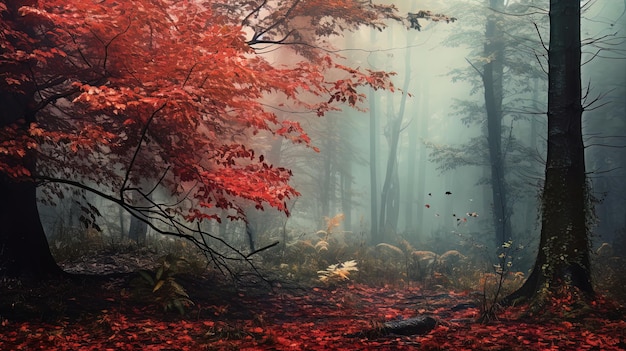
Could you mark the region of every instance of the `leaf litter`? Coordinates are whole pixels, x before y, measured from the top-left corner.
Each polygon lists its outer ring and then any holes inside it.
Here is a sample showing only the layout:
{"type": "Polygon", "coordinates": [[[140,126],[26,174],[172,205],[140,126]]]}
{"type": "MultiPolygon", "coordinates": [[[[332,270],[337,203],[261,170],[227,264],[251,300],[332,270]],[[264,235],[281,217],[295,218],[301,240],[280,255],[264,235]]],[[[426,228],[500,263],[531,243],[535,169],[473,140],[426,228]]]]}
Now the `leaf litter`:
{"type": "MultiPolygon", "coordinates": [[[[44,349],[49,350],[361,350],[535,350],[624,350],[626,346],[626,323],[623,318],[607,318],[600,315],[579,321],[551,321],[535,322],[516,319],[517,314],[523,312],[519,307],[501,311],[498,320],[485,325],[474,322],[481,312],[476,304],[477,299],[467,292],[446,291],[442,289],[424,290],[419,287],[370,286],[351,282],[333,286],[301,287],[284,284],[271,290],[260,286],[240,286],[236,291],[232,286],[218,285],[213,280],[188,277],[183,281],[197,305],[185,315],[166,314],[152,306],[133,303],[124,293],[124,283],[118,278],[113,281],[101,276],[101,284],[83,282],[80,288],[43,301],[64,304],[64,310],[55,318],[44,317],[46,310],[37,311],[40,317],[21,318],[7,314],[0,316],[0,350],[44,349]],[[436,323],[423,334],[399,335],[384,329],[412,318],[428,318],[436,323]]],[[[54,290],[41,287],[42,292],[54,290]]]]}

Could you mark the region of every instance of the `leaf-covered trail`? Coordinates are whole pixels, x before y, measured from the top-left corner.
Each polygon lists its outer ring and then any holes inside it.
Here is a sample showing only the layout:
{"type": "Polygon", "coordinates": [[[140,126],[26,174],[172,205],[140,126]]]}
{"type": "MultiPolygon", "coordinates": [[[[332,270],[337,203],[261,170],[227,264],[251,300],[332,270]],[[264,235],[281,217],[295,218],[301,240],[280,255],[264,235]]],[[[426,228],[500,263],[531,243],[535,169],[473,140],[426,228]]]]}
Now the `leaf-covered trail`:
{"type": "MultiPolygon", "coordinates": [[[[398,289],[351,284],[330,288],[295,289],[279,288],[273,292],[241,289],[237,292],[214,290],[196,298],[196,308],[183,317],[163,314],[152,306],[136,307],[118,293],[102,297],[108,305],[72,318],[48,323],[22,322],[2,318],[0,349],[5,350],[298,350],[458,350],[624,350],[626,346],[626,321],[591,318],[582,322],[523,323],[510,320],[503,314],[500,321],[485,325],[472,322],[479,312],[473,305],[473,299],[465,294],[445,291],[423,291],[418,288],[398,289]],[[413,317],[426,314],[438,320],[437,326],[428,335],[353,337],[349,335],[374,330],[386,321],[413,317]]],[[[83,292],[82,300],[90,292],[83,292]]],[[[100,296],[106,290],[100,289],[100,296]]]]}

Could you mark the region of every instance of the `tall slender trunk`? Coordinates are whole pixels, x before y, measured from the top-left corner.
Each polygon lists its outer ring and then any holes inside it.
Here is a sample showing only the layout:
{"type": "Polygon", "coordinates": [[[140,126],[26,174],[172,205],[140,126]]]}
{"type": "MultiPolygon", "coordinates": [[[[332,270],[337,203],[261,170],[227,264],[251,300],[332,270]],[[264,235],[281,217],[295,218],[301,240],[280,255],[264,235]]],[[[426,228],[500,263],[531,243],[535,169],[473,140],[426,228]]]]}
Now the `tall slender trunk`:
{"type": "Polygon", "coordinates": [[[331,214],[331,209],[333,206],[335,198],[336,182],[335,178],[336,172],[334,165],[337,151],[337,145],[335,139],[336,126],[337,120],[327,120],[326,131],[327,136],[325,139],[321,156],[323,157],[322,166],[322,184],[320,198],[321,196],[321,215],[319,219],[321,224],[323,224],[323,217],[333,217],[334,214],[331,214]]]}
{"type": "Polygon", "coordinates": [[[416,195],[416,184],[418,180],[416,175],[417,171],[418,155],[418,136],[419,130],[417,121],[415,117],[411,122],[408,138],[407,163],[407,171],[406,190],[404,194],[403,193],[405,206],[404,211],[404,230],[408,233],[415,232],[416,215],[415,217],[417,196],[416,195]]]}
{"type": "MultiPolygon", "coordinates": [[[[405,78],[402,89],[402,96],[398,113],[394,116],[393,108],[390,112],[391,120],[388,136],[388,140],[390,147],[385,176],[381,194],[380,215],[379,220],[380,232],[385,233],[388,231],[397,232],[397,222],[399,214],[399,203],[398,199],[400,192],[399,188],[398,161],[397,157],[399,144],[400,134],[405,111],[409,85],[411,80],[411,51],[408,49],[405,59],[405,78]]],[[[410,43],[410,40],[407,36],[407,47],[410,43]]]]}
{"type": "Polygon", "coordinates": [[[428,77],[425,75],[420,81],[420,95],[422,95],[422,104],[420,105],[419,134],[420,139],[418,163],[419,167],[417,175],[417,189],[416,193],[419,200],[417,208],[417,214],[416,218],[417,224],[417,229],[418,233],[426,232],[425,226],[424,215],[425,208],[423,205],[423,201],[426,197],[426,171],[428,163],[427,147],[423,142],[428,132],[429,114],[429,100],[430,90],[426,88],[428,85],[428,77]]]}
{"type": "Polygon", "coordinates": [[[121,239],[125,237],[126,230],[125,227],[125,215],[124,217],[125,212],[123,208],[121,206],[119,207],[118,208],[119,228],[120,238],[121,239]]]}
{"type": "MultiPolygon", "coordinates": [[[[370,87],[369,94],[369,139],[370,189],[370,232],[372,241],[374,244],[383,242],[382,232],[379,232],[378,215],[378,182],[377,178],[378,166],[378,160],[377,156],[378,148],[378,139],[377,135],[378,129],[377,117],[378,108],[376,91],[370,87]]],[[[372,31],[371,39],[372,43],[376,41],[376,31],[372,31]]]]}
{"type": "MultiPolygon", "coordinates": [[[[495,232],[494,243],[497,247],[509,239],[511,230],[509,208],[507,201],[507,194],[504,176],[504,155],[501,142],[502,134],[502,117],[504,50],[503,28],[499,23],[499,14],[494,13],[489,16],[486,26],[484,53],[489,59],[488,63],[484,65],[483,78],[485,104],[487,116],[487,133],[491,179],[493,224],[495,232]]],[[[489,5],[494,10],[503,10],[503,0],[490,0],[489,5]]]]}
{"type": "MultiPolygon", "coordinates": [[[[416,212],[421,213],[421,206],[416,206],[417,202],[421,194],[415,189],[419,188],[420,179],[417,174],[418,164],[419,166],[421,175],[425,167],[419,164],[421,160],[419,151],[422,149],[419,145],[420,141],[420,125],[427,117],[421,113],[417,112],[410,122],[408,133],[407,168],[407,173],[406,190],[404,193],[405,198],[404,219],[406,232],[418,234],[419,230],[416,230],[416,223],[421,223],[421,219],[417,220],[416,212]]],[[[417,91],[417,105],[420,109],[425,102],[425,98],[426,90],[419,77],[416,79],[419,85],[415,88],[417,91]]]]}
{"type": "Polygon", "coordinates": [[[383,242],[382,234],[379,230],[378,221],[378,205],[377,162],[378,141],[377,134],[378,126],[376,113],[377,109],[376,98],[374,89],[370,89],[369,102],[370,117],[369,126],[369,143],[370,150],[369,154],[370,174],[370,219],[371,223],[370,228],[373,243],[378,243],[383,242]]]}
{"type": "Polygon", "coordinates": [[[352,185],[353,181],[352,170],[352,162],[344,158],[345,162],[342,171],[340,175],[341,191],[341,202],[342,212],[344,215],[344,219],[343,223],[345,231],[350,232],[352,231],[352,185]]]}

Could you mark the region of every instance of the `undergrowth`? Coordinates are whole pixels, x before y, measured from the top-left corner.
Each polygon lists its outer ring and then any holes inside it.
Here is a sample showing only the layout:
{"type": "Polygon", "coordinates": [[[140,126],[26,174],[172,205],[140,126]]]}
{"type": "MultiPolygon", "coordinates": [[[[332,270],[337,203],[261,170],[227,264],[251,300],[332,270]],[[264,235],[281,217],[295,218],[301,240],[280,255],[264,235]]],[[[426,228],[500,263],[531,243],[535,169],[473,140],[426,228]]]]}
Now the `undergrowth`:
{"type": "MultiPolygon", "coordinates": [[[[400,237],[395,240],[375,245],[368,244],[366,235],[338,230],[344,217],[340,214],[326,220],[326,227],[316,232],[287,236],[289,242],[258,254],[250,258],[260,273],[272,272],[274,278],[307,286],[339,285],[354,282],[383,287],[420,287],[425,290],[449,290],[470,292],[477,297],[477,305],[481,307],[482,320],[487,322],[498,318],[499,301],[522,284],[526,274],[516,270],[513,264],[514,248],[511,242],[503,243],[498,256],[491,259],[498,264],[491,264],[487,253],[476,251],[478,246],[463,238],[466,245],[444,245],[440,239],[429,243],[410,241],[400,237]]],[[[57,235],[51,242],[51,249],[58,261],[72,261],[96,254],[111,256],[124,252],[132,256],[154,256],[151,267],[136,267],[136,276],[129,289],[136,301],[144,303],[152,303],[167,311],[176,311],[182,314],[194,307],[193,296],[189,296],[185,287],[176,277],[181,271],[193,275],[224,275],[206,266],[206,258],[185,241],[164,239],[150,240],[141,246],[123,239],[100,235],[97,231],[89,229],[82,231],[69,229],[62,235],[57,235]]],[[[624,303],[626,296],[623,289],[622,268],[626,262],[623,258],[616,256],[605,246],[593,256],[593,279],[596,290],[603,295],[624,303]]],[[[276,239],[259,235],[259,245],[263,246],[263,239],[271,241],[276,239]]],[[[241,274],[238,270],[236,274],[245,275],[248,266],[242,263],[241,274]]]]}

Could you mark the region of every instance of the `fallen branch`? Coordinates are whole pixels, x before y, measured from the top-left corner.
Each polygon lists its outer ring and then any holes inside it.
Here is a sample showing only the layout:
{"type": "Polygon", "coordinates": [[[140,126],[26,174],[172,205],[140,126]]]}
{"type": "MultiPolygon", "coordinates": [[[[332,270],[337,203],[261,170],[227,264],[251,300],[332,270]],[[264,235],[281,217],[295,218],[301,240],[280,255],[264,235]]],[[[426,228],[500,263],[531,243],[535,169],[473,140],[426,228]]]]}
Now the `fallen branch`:
{"type": "Polygon", "coordinates": [[[380,326],[366,331],[345,335],[348,337],[354,337],[377,338],[392,334],[395,335],[403,335],[407,336],[414,335],[421,335],[426,334],[432,330],[436,326],[437,322],[434,318],[426,316],[417,317],[401,320],[396,320],[385,322],[380,326]]]}

